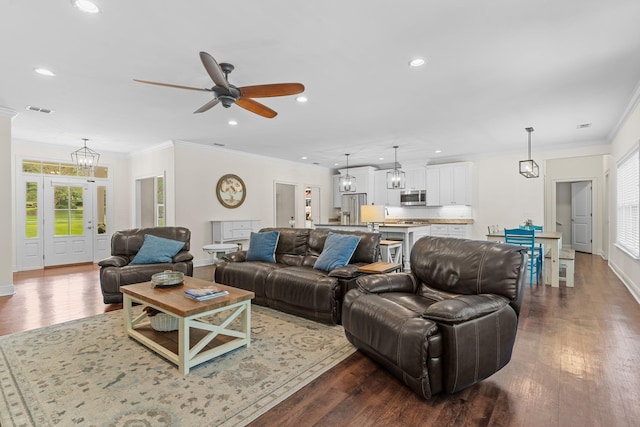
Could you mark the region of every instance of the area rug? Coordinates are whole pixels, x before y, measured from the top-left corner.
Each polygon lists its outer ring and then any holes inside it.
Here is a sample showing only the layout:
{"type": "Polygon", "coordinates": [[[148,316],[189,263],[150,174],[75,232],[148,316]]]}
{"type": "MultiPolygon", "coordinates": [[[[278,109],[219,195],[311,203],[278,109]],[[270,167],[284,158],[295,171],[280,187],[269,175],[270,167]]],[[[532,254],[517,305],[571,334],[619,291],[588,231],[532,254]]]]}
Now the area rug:
{"type": "Polygon", "coordinates": [[[187,376],[181,376],[176,366],[125,335],[122,312],[118,311],[26,332],[0,337],[0,421],[2,427],[25,426],[242,426],[253,420],[356,351],[346,339],[342,327],[326,325],[259,306],[252,305],[252,342],[249,348],[244,347],[193,368],[187,376]]]}

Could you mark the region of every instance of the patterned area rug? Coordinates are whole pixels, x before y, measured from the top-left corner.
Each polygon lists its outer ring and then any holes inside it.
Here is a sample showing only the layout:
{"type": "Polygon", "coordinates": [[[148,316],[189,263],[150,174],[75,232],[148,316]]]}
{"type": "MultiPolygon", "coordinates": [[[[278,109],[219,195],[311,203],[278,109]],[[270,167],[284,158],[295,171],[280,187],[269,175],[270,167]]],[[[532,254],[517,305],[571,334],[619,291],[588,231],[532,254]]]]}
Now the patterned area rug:
{"type": "Polygon", "coordinates": [[[241,348],[195,367],[184,378],[178,371],[177,367],[125,335],[122,312],[118,311],[31,331],[0,337],[0,423],[1,427],[18,426],[70,426],[75,425],[98,426],[242,426],[265,412],[353,353],[355,349],[348,343],[341,326],[329,326],[259,306],[252,305],[252,342],[249,348],[241,348]]]}

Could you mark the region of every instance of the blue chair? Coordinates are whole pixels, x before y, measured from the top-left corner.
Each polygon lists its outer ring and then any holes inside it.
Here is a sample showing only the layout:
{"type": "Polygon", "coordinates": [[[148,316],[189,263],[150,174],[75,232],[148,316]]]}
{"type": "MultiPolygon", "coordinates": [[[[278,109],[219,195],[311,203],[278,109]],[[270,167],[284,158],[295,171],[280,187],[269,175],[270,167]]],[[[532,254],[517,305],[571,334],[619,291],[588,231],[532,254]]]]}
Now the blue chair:
{"type": "Polygon", "coordinates": [[[504,231],[505,235],[505,243],[519,245],[527,248],[529,257],[529,268],[530,276],[529,283],[532,287],[534,275],[536,279],[536,284],[538,283],[538,279],[541,273],[542,262],[541,249],[535,247],[535,230],[526,228],[506,229],[504,231]]]}
{"type": "MultiPolygon", "coordinates": [[[[539,258],[538,270],[539,272],[543,272],[544,253],[544,249],[542,244],[538,244],[537,247],[539,249],[538,260],[539,258]]],[[[526,226],[524,225],[520,225],[519,228],[524,229],[531,229],[535,231],[536,232],[542,232],[543,230],[543,226],[535,225],[526,226]]]]}

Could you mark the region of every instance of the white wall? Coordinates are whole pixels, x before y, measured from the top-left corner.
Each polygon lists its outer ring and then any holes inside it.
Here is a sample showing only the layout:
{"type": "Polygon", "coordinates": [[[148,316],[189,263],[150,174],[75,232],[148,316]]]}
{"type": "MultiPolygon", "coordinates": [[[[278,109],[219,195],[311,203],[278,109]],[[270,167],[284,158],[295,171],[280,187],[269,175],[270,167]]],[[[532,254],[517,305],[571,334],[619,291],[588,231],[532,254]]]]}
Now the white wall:
{"type": "Polygon", "coordinates": [[[203,245],[212,243],[211,220],[249,219],[260,220],[261,227],[269,227],[274,225],[274,182],[290,183],[296,185],[296,203],[298,227],[304,227],[304,186],[309,185],[320,188],[320,217],[318,222],[326,222],[332,211],[332,178],[330,169],[312,165],[307,165],[208,146],[183,142],[175,142],[175,187],[176,225],[186,226],[192,231],[191,246],[195,265],[203,265],[211,262],[211,257],[200,249],[203,245]],[[218,202],[215,192],[218,179],[222,176],[230,173],[238,175],[245,183],[247,196],[244,203],[239,207],[232,209],[225,208],[218,202]]]}
{"type": "MultiPolygon", "coordinates": [[[[609,164],[609,190],[611,195],[609,205],[609,215],[610,225],[609,234],[611,242],[615,244],[616,234],[616,186],[617,178],[616,163],[640,141],[640,103],[637,101],[640,97],[636,95],[636,101],[635,105],[615,136],[612,143],[612,155],[609,164]]],[[[613,244],[609,245],[609,264],[629,289],[639,303],[640,301],[640,260],[634,259],[619,249],[613,244]]]]}

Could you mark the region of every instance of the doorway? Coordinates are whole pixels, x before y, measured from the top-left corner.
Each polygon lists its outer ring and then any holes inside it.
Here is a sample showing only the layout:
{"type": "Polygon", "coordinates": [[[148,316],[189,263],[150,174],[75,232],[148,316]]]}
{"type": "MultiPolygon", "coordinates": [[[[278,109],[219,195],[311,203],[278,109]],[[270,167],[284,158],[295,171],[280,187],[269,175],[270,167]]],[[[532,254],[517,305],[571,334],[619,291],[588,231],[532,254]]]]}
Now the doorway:
{"type": "Polygon", "coordinates": [[[136,179],[136,227],[142,228],[146,228],[166,225],[165,214],[165,179],[163,175],[145,178],[136,179]]]}
{"type": "Polygon", "coordinates": [[[314,223],[320,223],[320,187],[314,186],[305,186],[305,228],[314,228],[314,223]]]}
{"type": "Polygon", "coordinates": [[[275,227],[295,227],[297,223],[296,219],[295,202],[295,195],[296,185],[276,182],[275,185],[275,227]]]}
{"type": "Polygon", "coordinates": [[[588,253],[592,253],[593,245],[593,219],[592,180],[587,181],[578,181],[556,182],[556,214],[555,218],[556,230],[563,233],[562,239],[564,247],[570,247],[578,251],[588,253]]]}

